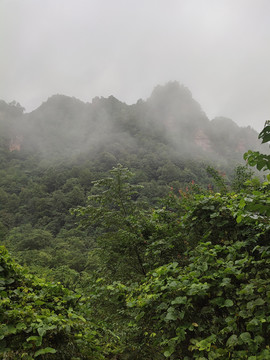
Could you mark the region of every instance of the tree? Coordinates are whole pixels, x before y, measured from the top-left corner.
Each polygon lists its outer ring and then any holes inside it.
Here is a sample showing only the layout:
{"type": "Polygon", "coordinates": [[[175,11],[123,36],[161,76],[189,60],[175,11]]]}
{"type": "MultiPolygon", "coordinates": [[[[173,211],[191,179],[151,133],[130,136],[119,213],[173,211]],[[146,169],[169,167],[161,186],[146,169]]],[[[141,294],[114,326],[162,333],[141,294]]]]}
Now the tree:
{"type": "MultiPolygon", "coordinates": [[[[261,153],[257,151],[253,151],[249,150],[248,152],[244,154],[244,159],[247,160],[248,164],[251,166],[256,166],[258,170],[270,170],[270,155],[265,154],[261,154],[261,153]]],[[[270,120],[267,120],[265,123],[264,129],[260,132],[259,137],[259,139],[262,139],[262,143],[266,143],[270,141],[270,120]]],[[[270,174],[268,174],[267,177],[270,182],[270,174]]]]}
{"type": "Polygon", "coordinates": [[[146,270],[144,262],[144,256],[146,244],[143,234],[143,228],[142,223],[145,215],[142,204],[137,199],[140,186],[130,184],[129,181],[133,174],[126,168],[119,164],[119,165],[110,171],[111,176],[94,182],[92,193],[88,198],[88,205],[84,207],[78,207],[71,212],[81,217],[80,225],[87,227],[91,226],[96,235],[97,245],[95,251],[99,256],[105,266],[105,274],[109,274],[115,279],[132,279],[146,274],[146,270]]]}
{"type": "MultiPolygon", "coordinates": [[[[252,186],[243,187],[241,193],[228,193],[226,188],[220,184],[221,193],[213,193],[198,196],[185,215],[179,218],[185,239],[192,243],[185,254],[189,260],[184,267],[177,261],[163,265],[148,273],[143,282],[131,290],[127,300],[127,305],[133,318],[131,322],[135,333],[130,340],[141,358],[152,359],[152,353],[158,354],[154,359],[230,359],[255,359],[262,360],[270,358],[269,328],[266,324],[270,311],[268,298],[270,289],[269,284],[270,262],[269,239],[270,232],[269,181],[252,188],[252,186]]],[[[260,169],[270,170],[270,156],[257,153],[254,158],[251,152],[244,156],[260,169]]],[[[260,137],[265,142],[270,140],[270,129],[261,132],[260,137]]],[[[240,171],[239,175],[248,175],[240,171]]]]}
{"type": "Polygon", "coordinates": [[[234,170],[234,175],[233,180],[231,186],[233,191],[238,192],[240,192],[246,186],[245,183],[249,180],[251,180],[254,173],[251,169],[249,169],[247,165],[243,166],[244,165],[238,165],[234,170]]]}
{"type": "Polygon", "coordinates": [[[179,219],[183,229],[182,233],[186,241],[193,242],[185,254],[188,260],[185,266],[176,261],[161,266],[151,271],[138,286],[132,289],[127,299],[127,306],[130,310],[134,332],[129,341],[138,353],[137,358],[152,359],[222,359],[255,359],[262,360],[270,358],[269,327],[265,324],[270,314],[269,297],[270,252],[269,248],[270,222],[269,194],[263,186],[262,191],[250,191],[239,194],[210,194],[198,197],[186,214],[179,219]],[[152,357],[153,352],[159,355],[152,357]]]}
{"type": "MultiPolygon", "coordinates": [[[[104,344],[100,342],[100,334],[97,326],[92,323],[90,319],[85,319],[76,308],[81,296],[66,289],[59,283],[48,283],[29,274],[26,269],[18,265],[10,256],[5,248],[0,246],[0,354],[4,360],[20,359],[31,360],[35,359],[50,360],[80,359],[85,360],[104,359],[101,350],[104,344]]],[[[84,304],[80,302],[79,309],[84,304]]]]}

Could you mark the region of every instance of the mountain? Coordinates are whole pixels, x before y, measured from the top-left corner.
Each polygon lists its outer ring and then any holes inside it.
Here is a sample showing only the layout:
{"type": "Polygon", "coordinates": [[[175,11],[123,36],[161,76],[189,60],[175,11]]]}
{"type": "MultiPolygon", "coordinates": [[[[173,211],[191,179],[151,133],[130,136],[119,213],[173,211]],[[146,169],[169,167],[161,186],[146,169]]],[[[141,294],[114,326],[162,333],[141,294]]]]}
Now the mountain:
{"type": "MultiPolygon", "coordinates": [[[[257,139],[258,134],[249,127],[241,128],[230,119],[219,117],[210,121],[187,88],[175,82],[156,87],[148,99],[129,106],[113,97],[94,98],[90,104],[64,95],[54,95],[28,115],[19,104],[0,102],[0,240],[16,260],[15,264],[4,248],[0,246],[1,298],[1,336],[0,351],[6,360],[17,357],[51,359],[133,359],[190,358],[201,356],[268,359],[270,354],[267,327],[256,325],[269,315],[269,272],[270,254],[268,250],[269,228],[268,184],[254,176],[248,167],[235,165],[242,161],[243,153],[250,148],[264,150],[257,139]],[[17,262],[28,267],[33,274],[39,274],[45,281],[27,273],[17,262]]],[[[260,154],[252,163],[259,165],[262,158],[260,154]]],[[[268,140],[268,132],[262,138],[268,140]]]]}
{"type": "Polygon", "coordinates": [[[30,113],[24,113],[22,107],[16,103],[7,104],[1,100],[0,105],[0,114],[1,144],[9,147],[9,151],[20,151],[26,154],[36,153],[42,158],[57,159],[70,159],[87,154],[91,158],[95,158],[99,154],[106,152],[117,161],[125,161],[127,154],[134,154],[142,156],[155,152],[162,157],[166,152],[171,157],[175,157],[209,161],[219,164],[236,163],[242,161],[242,154],[249,149],[255,150],[261,147],[256,131],[249,127],[241,128],[231,120],[223,117],[216,118],[210,121],[199,105],[193,98],[191,92],[184,86],[176,82],[171,82],[163,86],[157,86],[146,101],[140,100],[136,104],[128,105],[111,96],[107,98],[99,97],[94,98],[91,103],[85,103],[75,98],[62,95],[54,95],[35,110],[30,113]]]}
{"type": "MultiPolygon", "coordinates": [[[[107,98],[97,97],[87,104],[75,98],[62,95],[54,95],[32,112],[26,113],[21,105],[15,102],[8,104],[0,100],[0,237],[8,239],[14,229],[15,234],[22,233],[26,239],[44,238],[44,245],[49,237],[43,233],[35,233],[36,229],[48,231],[55,236],[74,227],[76,220],[69,212],[71,208],[85,205],[87,197],[94,190],[92,182],[108,176],[108,172],[119,163],[129,168],[134,175],[131,184],[140,184],[139,199],[154,206],[171,188],[176,194],[194,184],[204,190],[208,188],[216,190],[213,178],[207,170],[209,165],[217,169],[227,185],[231,185],[235,176],[234,167],[244,162],[243,153],[249,149],[263,152],[267,151],[258,140],[258,133],[249,127],[240,129],[232,120],[221,117],[210,121],[188,89],[174,81],[163,86],[157,86],[147,100],[138,100],[136,104],[128,105],[111,96],[107,98]]],[[[9,242],[13,245],[13,237],[9,242]]],[[[39,262],[45,261],[40,257],[39,262]]],[[[20,235],[17,240],[21,242],[20,235]]]]}

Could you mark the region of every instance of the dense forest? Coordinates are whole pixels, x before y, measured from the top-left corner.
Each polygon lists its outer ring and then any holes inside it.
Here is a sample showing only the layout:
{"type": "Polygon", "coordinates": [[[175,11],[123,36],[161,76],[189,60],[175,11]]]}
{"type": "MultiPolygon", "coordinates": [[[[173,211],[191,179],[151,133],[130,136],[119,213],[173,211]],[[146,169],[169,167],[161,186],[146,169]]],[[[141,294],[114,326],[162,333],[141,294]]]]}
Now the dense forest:
{"type": "Polygon", "coordinates": [[[1,241],[0,256],[0,352],[3,359],[47,359],[88,360],[92,359],[131,360],[243,359],[256,360],[270,359],[269,294],[270,249],[268,243],[270,236],[269,157],[270,123],[259,133],[249,127],[240,129],[232,120],[222,117],[209,120],[187,88],[173,82],[155,88],[149,99],[128,105],[114,98],[94,98],[90,104],[62,95],[53,96],[31,113],[26,113],[20,104],[0,102],[0,235],[1,241]]]}

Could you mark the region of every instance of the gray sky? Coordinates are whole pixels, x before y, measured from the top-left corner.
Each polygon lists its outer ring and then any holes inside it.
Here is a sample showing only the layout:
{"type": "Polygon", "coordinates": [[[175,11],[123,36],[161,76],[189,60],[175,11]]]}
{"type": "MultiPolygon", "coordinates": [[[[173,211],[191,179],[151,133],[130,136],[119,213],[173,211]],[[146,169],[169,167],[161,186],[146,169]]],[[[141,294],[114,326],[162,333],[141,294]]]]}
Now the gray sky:
{"type": "Polygon", "coordinates": [[[150,96],[154,86],[176,80],[188,87],[209,118],[222,115],[231,118],[241,126],[250,125],[260,132],[266,119],[270,119],[270,0],[0,0],[0,98],[8,102],[16,100],[29,111],[37,107],[50,96],[57,93],[73,96],[84,101],[91,101],[93,97],[114,95],[120,100],[129,104],[134,103],[140,98],[145,99],[150,96]]]}

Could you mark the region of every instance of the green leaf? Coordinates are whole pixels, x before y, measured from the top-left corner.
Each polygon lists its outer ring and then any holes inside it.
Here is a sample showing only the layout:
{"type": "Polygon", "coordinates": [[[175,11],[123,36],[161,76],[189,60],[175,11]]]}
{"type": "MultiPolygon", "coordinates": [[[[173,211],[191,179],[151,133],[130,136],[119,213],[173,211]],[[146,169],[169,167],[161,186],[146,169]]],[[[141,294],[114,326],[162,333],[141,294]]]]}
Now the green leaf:
{"type": "Polygon", "coordinates": [[[42,342],[42,337],[40,336],[31,336],[27,338],[26,341],[28,342],[32,341],[35,342],[36,347],[37,346],[40,346],[42,342]]]}
{"type": "Polygon", "coordinates": [[[20,331],[23,330],[27,329],[27,325],[24,323],[19,323],[16,325],[16,329],[20,331]]]}
{"type": "Polygon", "coordinates": [[[260,306],[265,304],[265,301],[261,298],[259,298],[255,300],[254,303],[255,306],[260,306]]]}
{"type": "Polygon", "coordinates": [[[171,303],[173,305],[178,304],[176,305],[180,304],[178,305],[182,304],[186,304],[187,300],[187,297],[185,296],[181,297],[178,297],[174,299],[171,303]]]}
{"type": "MultiPolygon", "coordinates": [[[[168,304],[164,302],[162,302],[157,308],[157,310],[164,310],[168,308],[168,304]]],[[[172,303],[173,305],[173,302],[172,303]]]]}
{"type": "Polygon", "coordinates": [[[252,309],[256,306],[259,306],[264,305],[265,301],[261,298],[257,298],[256,300],[248,302],[247,305],[247,309],[252,309]]]}
{"type": "Polygon", "coordinates": [[[242,214],[239,214],[236,219],[236,222],[239,223],[242,221],[242,214]]]}
{"type": "Polygon", "coordinates": [[[168,349],[164,352],[164,356],[166,357],[170,357],[174,351],[174,348],[170,348],[168,349]]]}
{"type": "Polygon", "coordinates": [[[165,320],[169,321],[172,320],[172,321],[177,320],[177,315],[176,314],[172,312],[168,312],[165,318],[165,320]]]}
{"type": "Polygon", "coordinates": [[[231,299],[227,299],[224,303],[225,308],[226,307],[230,307],[233,306],[233,301],[231,299]]]}
{"type": "Polygon", "coordinates": [[[263,337],[259,335],[257,335],[256,337],[255,335],[254,342],[257,344],[262,344],[264,341],[265,340],[264,337],[263,337]]]}
{"type": "Polygon", "coordinates": [[[40,305],[44,305],[45,303],[45,302],[40,300],[36,300],[35,303],[35,305],[40,306],[40,305]]]}
{"type": "Polygon", "coordinates": [[[252,330],[256,328],[260,323],[260,321],[256,318],[254,318],[246,324],[248,325],[246,326],[247,330],[252,330]]]}
{"type": "Polygon", "coordinates": [[[241,333],[239,337],[240,337],[243,342],[249,344],[251,343],[251,336],[249,332],[243,332],[245,333],[241,333]]]}
{"type": "Polygon", "coordinates": [[[41,327],[37,329],[38,333],[42,338],[43,336],[46,332],[46,330],[42,327],[41,327]]]}
{"type": "Polygon", "coordinates": [[[171,321],[173,321],[177,319],[178,317],[178,315],[174,307],[169,307],[168,311],[167,312],[167,316],[166,314],[165,321],[173,320],[171,321]]]}
{"type": "Polygon", "coordinates": [[[239,208],[242,209],[245,207],[246,203],[244,199],[245,198],[241,198],[240,202],[239,203],[239,208]]]}
{"type": "Polygon", "coordinates": [[[34,357],[39,357],[37,356],[45,354],[49,353],[53,353],[52,354],[56,353],[57,350],[54,349],[50,347],[46,347],[46,348],[38,350],[34,355],[34,357]]]}
{"type": "Polygon", "coordinates": [[[227,341],[226,344],[228,347],[233,347],[238,344],[238,339],[236,335],[231,335],[227,341]]]}

